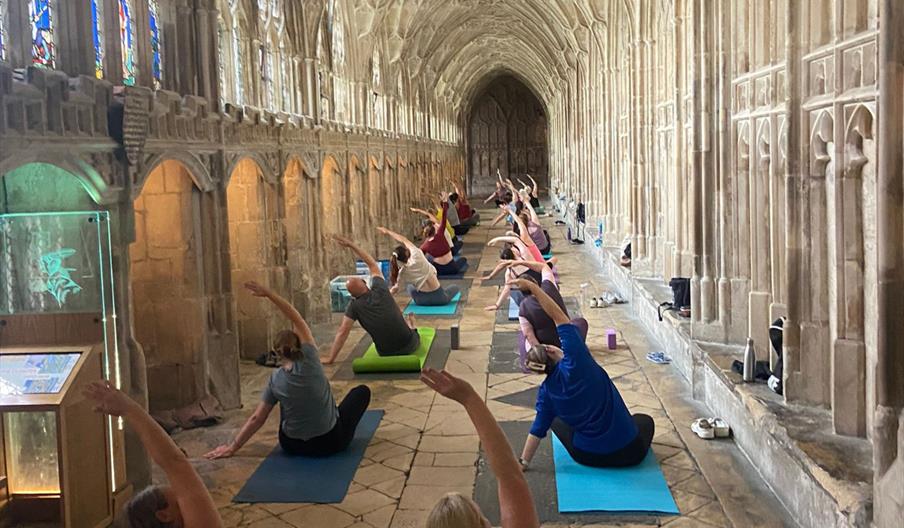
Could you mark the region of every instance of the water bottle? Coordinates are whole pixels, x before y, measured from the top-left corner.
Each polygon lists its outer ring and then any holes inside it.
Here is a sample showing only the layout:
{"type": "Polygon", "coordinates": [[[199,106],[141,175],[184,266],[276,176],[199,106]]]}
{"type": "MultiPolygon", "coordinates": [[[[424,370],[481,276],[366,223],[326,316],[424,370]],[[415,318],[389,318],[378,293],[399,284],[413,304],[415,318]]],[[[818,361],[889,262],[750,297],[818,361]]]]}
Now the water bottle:
{"type": "Polygon", "coordinates": [[[458,324],[453,324],[450,329],[451,330],[450,343],[450,348],[454,350],[458,349],[460,345],[460,330],[458,324]]]}
{"type": "Polygon", "coordinates": [[[747,337],[747,344],[744,352],[743,367],[743,380],[746,382],[753,382],[755,379],[756,355],[753,338],[747,337]]]}

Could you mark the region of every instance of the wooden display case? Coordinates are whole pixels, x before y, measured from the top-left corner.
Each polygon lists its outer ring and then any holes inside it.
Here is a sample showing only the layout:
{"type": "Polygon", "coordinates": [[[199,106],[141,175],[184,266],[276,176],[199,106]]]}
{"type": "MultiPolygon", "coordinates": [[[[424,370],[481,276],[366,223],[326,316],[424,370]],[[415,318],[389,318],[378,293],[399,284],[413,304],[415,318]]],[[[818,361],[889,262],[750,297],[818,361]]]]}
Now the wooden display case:
{"type": "Polygon", "coordinates": [[[103,345],[91,346],[0,348],[0,437],[2,441],[0,480],[5,480],[5,486],[0,485],[0,518],[11,520],[13,526],[59,526],[75,528],[107,527],[113,520],[112,438],[109,418],[93,411],[93,404],[81,394],[87,383],[103,379],[103,345]]]}

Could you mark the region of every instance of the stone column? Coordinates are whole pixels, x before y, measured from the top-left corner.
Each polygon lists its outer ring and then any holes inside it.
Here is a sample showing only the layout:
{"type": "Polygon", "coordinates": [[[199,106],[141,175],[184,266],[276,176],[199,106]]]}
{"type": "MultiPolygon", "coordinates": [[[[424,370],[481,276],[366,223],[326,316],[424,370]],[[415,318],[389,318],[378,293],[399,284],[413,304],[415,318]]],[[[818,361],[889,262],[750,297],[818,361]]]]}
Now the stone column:
{"type": "Polygon", "coordinates": [[[874,472],[874,525],[881,528],[899,526],[904,502],[904,382],[904,327],[901,323],[901,300],[904,296],[904,156],[904,99],[901,88],[904,84],[904,36],[899,29],[904,25],[904,3],[891,1],[882,3],[880,18],[882,22],[879,38],[879,98],[882,109],[879,130],[878,202],[877,206],[878,286],[877,362],[875,370],[877,404],[873,434],[874,472]]]}
{"type": "Polygon", "coordinates": [[[314,58],[304,58],[303,81],[303,90],[304,94],[303,107],[303,113],[315,121],[319,121],[318,109],[319,107],[319,83],[316,82],[317,70],[314,58]]]}

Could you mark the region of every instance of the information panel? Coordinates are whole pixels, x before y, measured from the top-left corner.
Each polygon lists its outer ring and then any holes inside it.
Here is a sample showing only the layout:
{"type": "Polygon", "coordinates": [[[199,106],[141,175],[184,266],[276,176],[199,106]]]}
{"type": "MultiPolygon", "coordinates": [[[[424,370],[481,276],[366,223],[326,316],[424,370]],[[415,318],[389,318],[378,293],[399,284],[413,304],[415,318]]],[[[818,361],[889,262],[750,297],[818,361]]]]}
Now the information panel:
{"type": "Polygon", "coordinates": [[[33,353],[29,354],[0,354],[0,395],[41,394],[55,394],[60,392],[77,363],[81,353],[33,353]]]}

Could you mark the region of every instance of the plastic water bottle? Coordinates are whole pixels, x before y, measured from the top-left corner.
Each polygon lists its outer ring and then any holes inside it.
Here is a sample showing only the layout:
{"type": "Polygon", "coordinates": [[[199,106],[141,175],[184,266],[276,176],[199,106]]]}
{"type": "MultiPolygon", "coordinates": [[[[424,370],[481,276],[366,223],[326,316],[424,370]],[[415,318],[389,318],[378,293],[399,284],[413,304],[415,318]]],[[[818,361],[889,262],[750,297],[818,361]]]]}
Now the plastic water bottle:
{"type": "Polygon", "coordinates": [[[746,382],[753,382],[755,378],[756,355],[753,338],[747,337],[747,344],[744,352],[743,367],[743,380],[746,382]]]}

